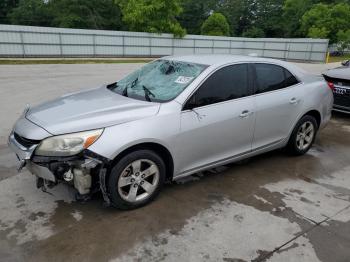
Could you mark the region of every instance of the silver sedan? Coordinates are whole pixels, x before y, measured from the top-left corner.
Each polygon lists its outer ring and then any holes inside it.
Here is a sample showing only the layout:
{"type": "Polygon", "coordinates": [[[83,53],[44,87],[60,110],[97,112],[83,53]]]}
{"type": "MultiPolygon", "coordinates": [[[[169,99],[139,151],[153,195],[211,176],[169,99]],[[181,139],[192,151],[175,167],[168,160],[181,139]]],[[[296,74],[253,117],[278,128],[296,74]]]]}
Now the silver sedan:
{"type": "Polygon", "coordinates": [[[304,155],[311,147],[317,133],[330,120],[333,101],[332,90],[322,77],[310,75],[289,63],[276,60],[253,57],[222,55],[194,55],[166,57],[151,62],[117,82],[94,89],[64,96],[52,101],[27,109],[16,123],[9,139],[9,144],[20,160],[19,170],[25,166],[37,177],[37,186],[45,189],[62,182],[72,185],[77,191],[77,197],[86,201],[94,192],[101,191],[106,204],[125,209],[140,207],[154,199],[166,181],[172,181],[200,171],[243,159],[272,150],[285,147],[293,155],[304,155]]]}

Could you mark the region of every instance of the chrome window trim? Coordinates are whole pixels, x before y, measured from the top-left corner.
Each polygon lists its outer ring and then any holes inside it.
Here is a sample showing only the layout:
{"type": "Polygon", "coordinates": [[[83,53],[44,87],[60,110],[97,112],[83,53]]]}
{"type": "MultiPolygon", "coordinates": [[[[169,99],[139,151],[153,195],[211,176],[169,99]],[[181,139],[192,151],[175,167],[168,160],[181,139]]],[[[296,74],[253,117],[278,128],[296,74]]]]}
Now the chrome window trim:
{"type": "Polygon", "coordinates": [[[304,84],[304,82],[297,76],[285,67],[277,63],[272,62],[252,61],[242,61],[240,62],[228,63],[216,68],[216,69],[211,72],[195,87],[182,105],[181,112],[183,112],[192,111],[188,109],[184,110],[184,107],[188,101],[192,96],[202,85],[210,76],[219,70],[227,66],[234,65],[245,64],[249,65],[250,64],[262,64],[275,65],[280,67],[286,70],[297,79],[298,83],[287,87],[274,90],[257,94],[255,94],[255,90],[251,90],[254,92],[251,95],[243,97],[215,103],[208,105],[197,107],[195,108],[198,109],[217,104],[221,104],[227,102],[234,101],[240,99],[251,97],[254,97],[275,92],[277,92],[298,86],[304,84]]]}
{"type": "MultiPolygon", "coordinates": [[[[248,96],[242,97],[228,100],[219,102],[206,105],[197,107],[194,109],[201,109],[210,107],[218,105],[221,105],[225,103],[232,103],[234,101],[246,99],[254,97],[254,95],[250,95],[248,96]]],[[[181,113],[188,112],[192,111],[189,109],[185,109],[187,110],[182,110],[181,113]]]]}
{"type": "Polygon", "coordinates": [[[252,95],[255,97],[256,97],[267,94],[269,94],[282,91],[285,90],[290,89],[294,87],[296,87],[302,84],[305,84],[302,82],[300,82],[294,85],[289,86],[284,88],[282,88],[275,90],[261,93],[257,94],[252,95]]]}

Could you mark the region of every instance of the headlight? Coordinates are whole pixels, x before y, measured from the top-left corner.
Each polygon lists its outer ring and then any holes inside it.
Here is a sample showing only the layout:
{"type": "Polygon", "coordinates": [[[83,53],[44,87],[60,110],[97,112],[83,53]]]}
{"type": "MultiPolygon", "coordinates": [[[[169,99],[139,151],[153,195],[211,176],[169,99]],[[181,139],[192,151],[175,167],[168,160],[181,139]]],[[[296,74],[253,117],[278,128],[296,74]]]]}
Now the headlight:
{"type": "Polygon", "coordinates": [[[97,130],[88,131],[82,132],[69,134],[50,137],[42,141],[37,148],[35,152],[36,155],[47,156],[71,156],[76,154],[87,148],[95,142],[99,138],[103,131],[103,129],[99,129],[97,130]]]}

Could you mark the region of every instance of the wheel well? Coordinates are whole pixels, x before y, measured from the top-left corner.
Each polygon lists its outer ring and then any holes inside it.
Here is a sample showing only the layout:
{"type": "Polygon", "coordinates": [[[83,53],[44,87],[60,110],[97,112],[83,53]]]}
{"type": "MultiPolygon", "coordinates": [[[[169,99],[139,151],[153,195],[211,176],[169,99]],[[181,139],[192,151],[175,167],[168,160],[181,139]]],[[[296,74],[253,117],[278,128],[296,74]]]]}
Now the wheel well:
{"type": "Polygon", "coordinates": [[[304,115],[304,116],[307,115],[313,116],[316,120],[318,127],[320,127],[321,119],[321,114],[316,110],[312,110],[310,111],[305,114],[304,115]]]}
{"type": "Polygon", "coordinates": [[[112,166],[114,166],[121,158],[130,153],[136,150],[146,149],[151,150],[158,154],[163,160],[166,166],[166,179],[167,181],[171,181],[173,177],[174,167],[173,159],[171,154],[168,150],[168,149],[161,145],[157,143],[153,143],[151,142],[149,143],[143,143],[132,146],[126,149],[120,153],[113,159],[111,167],[112,166]]]}

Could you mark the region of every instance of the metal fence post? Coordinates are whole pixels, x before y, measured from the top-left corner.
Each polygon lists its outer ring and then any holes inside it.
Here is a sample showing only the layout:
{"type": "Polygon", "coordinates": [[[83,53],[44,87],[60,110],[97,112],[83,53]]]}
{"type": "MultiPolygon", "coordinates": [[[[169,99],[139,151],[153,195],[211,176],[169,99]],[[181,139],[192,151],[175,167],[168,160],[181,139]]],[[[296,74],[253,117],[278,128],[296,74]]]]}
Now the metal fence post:
{"type": "Polygon", "coordinates": [[[263,57],[264,57],[266,45],[266,39],[263,43],[262,56],[263,57]]]}
{"type": "Polygon", "coordinates": [[[149,36],[148,41],[149,39],[149,55],[152,56],[152,40],[153,36],[149,36]]]}
{"type": "Polygon", "coordinates": [[[290,40],[284,44],[286,44],[285,56],[285,60],[287,60],[289,57],[290,46],[291,40],[290,40]]]}
{"type": "Polygon", "coordinates": [[[23,58],[27,56],[26,55],[24,43],[23,32],[22,31],[18,32],[20,33],[20,38],[22,49],[22,54],[23,58]]]}
{"type": "Polygon", "coordinates": [[[312,59],[313,48],[314,44],[312,43],[308,43],[311,44],[311,48],[309,52],[309,57],[308,61],[312,61],[311,57],[312,59]]]}
{"type": "Polygon", "coordinates": [[[62,40],[62,36],[61,32],[58,33],[59,39],[59,43],[60,53],[60,57],[63,57],[63,51],[62,40]]]}
{"type": "Polygon", "coordinates": [[[172,41],[172,42],[171,46],[172,44],[171,49],[171,54],[174,55],[174,46],[175,42],[174,44],[174,38],[175,38],[173,34],[172,41]]]}
{"type": "Polygon", "coordinates": [[[326,58],[327,60],[328,63],[329,55],[329,48],[328,50],[329,46],[329,41],[328,39],[326,45],[325,43],[324,57],[323,62],[326,58]]]}
{"type": "Polygon", "coordinates": [[[124,35],[122,35],[122,55],[124,58],[125,54],[125,42],[124,35]]]}
{"type": "Polygon", "coordinates": [[[93,34],[93,57],[96,57],[96,34],[93,34]]]}

